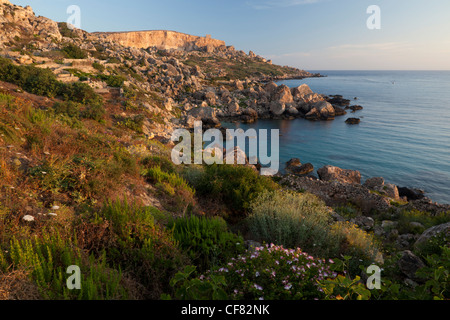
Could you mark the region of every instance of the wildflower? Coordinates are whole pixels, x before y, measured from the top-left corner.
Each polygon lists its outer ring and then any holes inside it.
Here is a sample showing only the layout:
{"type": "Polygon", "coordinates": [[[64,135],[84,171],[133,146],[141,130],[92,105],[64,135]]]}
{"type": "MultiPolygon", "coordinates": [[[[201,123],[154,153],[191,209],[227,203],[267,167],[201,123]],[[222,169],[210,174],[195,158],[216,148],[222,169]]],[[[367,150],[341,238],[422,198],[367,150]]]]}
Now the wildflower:
{"type": "Polygon", "coordinates": [[[256,284],[254,284],[254,287],[258,290],[262,291],[264,289],[262,287],[256,284]]]}
{"type": "Polygon", "coordinates": [[[260,276],[260,273],[258,272],[256,272],[255,276],[258,277],[260,276]]]}
{"type": "Polygon", "coordinates": [[[288,284],[283,288],[286,290],[290,290],[292,288],[292,284],[288,283],[290,284],[288,284]]]}
{"type": "Polygon", "coordinates": [[[264,300],[264,297],[260,297],[259,300],[264,300]]]}

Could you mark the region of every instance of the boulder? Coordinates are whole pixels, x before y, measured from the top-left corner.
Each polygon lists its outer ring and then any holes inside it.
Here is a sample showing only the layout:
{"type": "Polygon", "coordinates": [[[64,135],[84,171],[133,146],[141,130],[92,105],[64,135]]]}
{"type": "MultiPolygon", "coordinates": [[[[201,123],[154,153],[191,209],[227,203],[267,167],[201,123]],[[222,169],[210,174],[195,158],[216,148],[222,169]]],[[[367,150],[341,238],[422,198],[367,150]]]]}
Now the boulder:
{"type": "Polygon", "coordinates": [[[277,87],[274,93],[273,100],[274,101],[284,104],[289,104],[294,102],[293,97],[291,93],[291,91],[289,87],[285,85],[282,85],[277,87]]]}
{"type": "Polygon", "coordinates": [[[293,158],[286,163],[286,168],[285,168],[287,172],[298,175],[305,175],[310,173],[314,171],[314,166],[310,163],[305,164],[301,165],[300,159],[296,158],[293,158]]]}
{"type": "Polygon", "coordinates": [[[205,123],[215,125],[221,124],[217,118],[215,109],[210,107],[197,107],[192,109],[188,112],[188,116],[192,117],[192,118],[200,120],[205,123]]]}
{"type": "Polygon", "coordinates": [[[321,101],[314,104],[313,108],[317,109],[320,115],[320,118],[324,120],[331,120],[335,118],[335,110],[333,106],[329,103],[325,101],[321,101]]]}
{"type": "Polygon", "coordinates": [[[299,114],[299,111],[294,107],[292,106],[288,108],[286,112],[288,114],[292,116],[295,116],[299,114]]]}
{"type": "Polygon", "coordinates": [[[385,182],[384,178],[380,177],[373,177],[375,178],[371,178],[367,179],[363,185],[369,189],[371,190],[375,190],[377,188],[381,188],[384,186],[385,182]]]}
{"type": "Polygon", "coordinates": [[[322,181],[336,181],[344,183],[353,184],[361,184],[361,174],[359,171],[342,169],[337,167],[328,165],[319,169],[317,172],[319,176],[322,181]]]}
{"type": "Polygon", "coordinates": [[[447,223],[435,226],[432,227],[424,231],[423,233],[416,242],[415,241],[414,247],[419,248],[423,245],[427,243],[431,238],[436,236],[440,234],[445,234],[443,235],[447,237],[447,240],[450,236],[450,222],[447,223]]]}
{"type": "Polygon", "coordinates": [[[270,105],[270,111],[273,115],[277,116],[282,115],[285,111],[285,104],[279,101],[272,101],[270,105]]]}
{"type": "Polygon", "coordinates": [[[234,102],[233,102],[228,105],[228,110],[231,115],[234,115],[239,112],[240,107],[238,103],[234,102]]]}
{"type": "Polygon", "coordinates": [[[404,274],[410,279],[417,281],[418,279],[420,282],[420,278],[417,277],[416,274],[417,271],[422,268],[426,266],[425,265],[421,259],[408,250],[402,252],[402,257],[399,259],[398,264],[400,271],[404,274]]]}
{"type": "Polygon", "coordinates": [[[354,125],[359,124],[361,120],[358,118],[349,118],[345,121],[347,124],[354,125]]]}
{"type": "Polygon", "coordinates": [[[313,92],[307,84],[303,84],[297,87],[292,89],[292,94],[294,98],[298,98],[308,94],[313,94],[313,92]]]}
{"type": "Polygon", "coordinates": [[[363,216],[359,216],[354,219],[354,223],[359,227],[366,231],[372,230],[375,224],[374,219],[370,217],[363,216]]]}
{"type": "Polygon", "coordinates": [[[405,187],[398,187],[399,196],[402,197],[406,197],[408,201],[415,200],[423,199],[425,197],[424,192],[423,190],[413,189],[405,187]]]}
{"type": "Polygon", "coordinates": [[[278,87],[278,85],[274,82],[270,82],[268,83],[264,86],[264,90],[268,95],[272,95],[278,87]]]}
{"type": "Polygon", "coordinates": [[[252,108],[247,108],[242,111],[241,121],[245,123],[252,123],[258,119],[258,115],[257,111],[252,108]]]}
{"type": "Polygon", "coordinates": [[[380,190],[383,193],[390,198],[397,200],[400,199],[400,198],[397,186],[393,184],[386,184],[382,187],[382,191],[380,190]]]}

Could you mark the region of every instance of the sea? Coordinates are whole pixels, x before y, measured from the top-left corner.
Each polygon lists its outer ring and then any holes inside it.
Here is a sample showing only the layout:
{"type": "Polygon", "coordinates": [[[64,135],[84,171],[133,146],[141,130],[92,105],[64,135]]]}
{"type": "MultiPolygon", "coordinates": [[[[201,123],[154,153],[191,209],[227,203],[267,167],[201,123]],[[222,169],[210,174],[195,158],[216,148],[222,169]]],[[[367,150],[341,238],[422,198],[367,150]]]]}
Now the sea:
{"type": "Polygon", "coordinates": [[[450,71],[335,71],[313,70],[327,77],[279,81],[279,85],[284,84],[290,87],[296,87],[305,83],[315,92],[327,95],[340,95],[351,100],[351,105],[360,105],[365,109],[343,116],[337,117],[332,121],[322,121],[312,122],[304,119],[286,120],[259,120],[252,124],[242,124],[228,123],[223,126],[229,128],[280,129],[280,172],[285,168],[285,163],[292,158],[299,158],[302,163],[312,163],[316,169],[326,165],[331,165],[346,169],[361,171],[363,181],[370,177],[383,177],[387,182],[403,187],[423,189],[427,196],[436,202],[450,204],[450,71]],[[351,117],[361,118],[361,123],[357,125],[349,125],[344,122],[351,117]]]}

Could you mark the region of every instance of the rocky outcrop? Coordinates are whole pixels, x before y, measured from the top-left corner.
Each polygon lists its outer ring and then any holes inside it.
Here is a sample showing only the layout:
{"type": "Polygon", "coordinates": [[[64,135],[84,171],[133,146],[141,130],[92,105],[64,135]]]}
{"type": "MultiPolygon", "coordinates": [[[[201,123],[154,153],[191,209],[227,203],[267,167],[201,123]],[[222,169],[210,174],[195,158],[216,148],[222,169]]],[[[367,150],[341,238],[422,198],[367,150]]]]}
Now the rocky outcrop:
{"type": "Polygon", "coordinates": [[[321,180],[326,181],[336,181],[344,183],[353,184],[361,184],[361,174],[359,171],[342,169],[338,167],[328,165],[319,169],[317,172],[321,180]]]}
{"type": "Polygon", "coordinates": [[[113,41],[127,47],[144,48],[155,47],[163,50],[172,49],[186,51],[190,51],[203,49],[209,52],[217,48],[226,46],[224,41],[213,39],[208,35],[205,37],[195,36],[173,31],[159,30],[155,30],[153,31],[114,32],[106,33],[93,33],[96,35],[107,40],[113,41]]]}
{"type": "Polygon", "coordinates": [[[290,173],[297,175],[306,175],[314,171],[314,166],[310,163],[302,164],[298,158],[294,158],[287,162],[285,170],[290,173]]]}

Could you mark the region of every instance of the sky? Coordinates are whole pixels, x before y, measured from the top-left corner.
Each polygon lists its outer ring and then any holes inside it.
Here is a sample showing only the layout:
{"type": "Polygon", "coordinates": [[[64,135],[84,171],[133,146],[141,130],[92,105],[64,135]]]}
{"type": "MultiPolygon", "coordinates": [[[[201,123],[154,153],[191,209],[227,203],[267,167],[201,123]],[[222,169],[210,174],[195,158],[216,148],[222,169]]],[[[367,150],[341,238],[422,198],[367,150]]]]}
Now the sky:
{"type": "Polygon", "coordinates": [[[239,50],[252,51],[281,65],[287,65],[307,70],[450,70],[450,0],[240,0],[91,0],[9,0],[16,5],[30,5],[36,14],[58,21],[68,21],[67,8],[72,5],[79,6],[81,14],[81,28],[89,32],[106,31],[170,30],[201,36],[211,34],[213,38],[222,40],[239,50]],[[371,4],[380,7],[380,29],[368,29],[367,20],[372,21],[372,13],[366,11],[371,4]]]}

